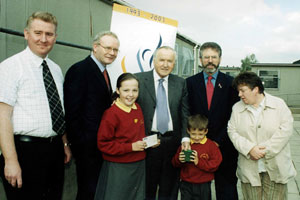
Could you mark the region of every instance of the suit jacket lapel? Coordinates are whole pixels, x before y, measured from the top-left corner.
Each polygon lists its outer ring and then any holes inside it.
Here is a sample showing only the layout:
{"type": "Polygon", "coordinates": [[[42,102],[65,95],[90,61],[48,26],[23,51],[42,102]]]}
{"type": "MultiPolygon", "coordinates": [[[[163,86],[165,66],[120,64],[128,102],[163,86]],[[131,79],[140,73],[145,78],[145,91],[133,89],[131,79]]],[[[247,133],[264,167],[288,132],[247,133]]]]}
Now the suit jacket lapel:
{"type": "MultiPolygon", "coordinates": [[[[106,91],[110,94],[112,93],[111,86],[110,84],[110,89],[108,89],[105,79],[103,74],[97,65],[91,57],[89,56],[88,58],[92,68],[97,78],[98,79],[101,86],[107,89],[106,91]]],[[[110,83],[110,79],[109,77],[109,81],[110,83]]]]}
{"type": "Polygon", "coordinates": [[[173,76],[171,73],[168,78],[168,100],[170,111],[171,109],[174,98],[172,97],[177,96],[173,93],[176,93],[177,89],[176,91],[177,87],[178,89],[176,81],[174,81],[173,76]]]}
{"type": "Polygon", "coordinates": [[[206,115],[208,112],[207,96],[206,93],[206,87],[204,79],[203,70],[200,74],[199,72],[196,82],[197,84],[196,91],[198,96],[200,100],[199,104],[202,106],[202,110],[206,111],[206,115]]]}
{"type": "Polygon", "coordinates": [[[145,84],[146,92],[148,92],[154,102],[156,102],[156,96],[154,83],[153,70],[150,71],[145,74],[146,75],[145,78],[145,84]]]}
{"type": "Polygon", "coordinates": [[[224,78],[223,73],[222,75],[220,71],[219,73],[216,80],[215,84],[214,91],[211,104],[210,110],[212,110],[216,107],[217,107],[218,104],[222,102],[219,101],[222,101],[222,92],[223,88],[222,86],[224,82],[224,78]]]}

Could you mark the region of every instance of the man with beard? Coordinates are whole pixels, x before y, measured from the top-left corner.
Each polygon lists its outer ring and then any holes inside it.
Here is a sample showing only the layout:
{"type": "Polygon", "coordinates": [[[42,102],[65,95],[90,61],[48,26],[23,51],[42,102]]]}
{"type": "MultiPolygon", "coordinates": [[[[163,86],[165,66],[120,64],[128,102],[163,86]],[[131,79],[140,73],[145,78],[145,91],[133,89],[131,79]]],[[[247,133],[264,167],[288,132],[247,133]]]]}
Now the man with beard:
{"type": "Polygon", "coordinates": [[[238,198],[237,190],[236,186],[237,182],[236,172],[237,164],[237,153],[230,140],[227,133],[227,124],[230,117],[233,104],[239,100],[237,93],[233,88],[232,85],[233,78],[230,76],[223,73],[218,70],[221,59],[222,52],[221,48],[217,43],[211,42],[207,42],[202,45],[200,49],[200,61],[203,67],[203,71],[193,76],[186,79],[188,91],[190,109],[191,115],[200,114],[205,115],[209,120],[207,137],[215,142],[220,149],[223,157],[223,160],[219,168],[215,174],[215,182],[216,196],[218,200],[224,199],[233,200],[237,200],[238,198]]]}

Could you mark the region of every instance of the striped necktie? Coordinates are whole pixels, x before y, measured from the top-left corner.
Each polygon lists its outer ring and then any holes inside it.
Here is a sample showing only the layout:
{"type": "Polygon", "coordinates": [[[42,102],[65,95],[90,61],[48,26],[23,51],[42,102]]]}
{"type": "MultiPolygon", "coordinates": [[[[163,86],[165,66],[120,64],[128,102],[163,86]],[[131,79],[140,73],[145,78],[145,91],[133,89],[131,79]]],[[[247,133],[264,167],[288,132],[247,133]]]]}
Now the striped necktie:
{"type": "Polygon", "coordinates": [[[56,85],[53,78],[46,61],[44,60],[42,64],[43,68],[43,75],[44,83],[48,99],[51,114],[52,124],[52,129],[59,135],[60,135],[64,134],[65,130],[65,124],[64,115],[61,102],[59,96],[56,85]]]}

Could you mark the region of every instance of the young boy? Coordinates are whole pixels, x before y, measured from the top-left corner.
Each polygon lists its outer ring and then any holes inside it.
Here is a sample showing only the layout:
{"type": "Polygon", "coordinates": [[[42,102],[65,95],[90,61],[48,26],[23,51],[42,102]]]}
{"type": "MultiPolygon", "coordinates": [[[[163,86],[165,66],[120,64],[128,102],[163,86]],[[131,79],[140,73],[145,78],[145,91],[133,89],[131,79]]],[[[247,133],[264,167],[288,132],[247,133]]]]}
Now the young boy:
{"type": "Polygon", "coordinates": [[[181,146],[175,155],[172,160],[172,164],[176,167],[181,167],[181,175],[180,173],[181,182],[180,186],[181,198],[183,200],[197,199],[206,200],[211,200],[211,182],[214,178],[214,172],[216,171],[222,160],[222,156],[220,151],[216,144],[211,140],[206,137],[208,131],[207,127],[208,123],[208,119],[202,115],[193,115],[188,118],[188,127],[187,131],[190,135],[192,152],[189,159],[187,152],[182,151],[181,146]]]}

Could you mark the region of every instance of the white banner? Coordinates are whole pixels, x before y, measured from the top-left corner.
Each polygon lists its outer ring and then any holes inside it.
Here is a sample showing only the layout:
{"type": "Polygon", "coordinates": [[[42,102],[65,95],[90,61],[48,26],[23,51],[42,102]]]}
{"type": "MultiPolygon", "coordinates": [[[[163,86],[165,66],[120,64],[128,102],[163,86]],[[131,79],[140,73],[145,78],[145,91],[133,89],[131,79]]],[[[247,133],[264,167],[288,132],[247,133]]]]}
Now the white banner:
{"type": "Polygon", "coordinates": [[[162,46],[166,46],[175,47],[176,36],[178,23],[177,21],[161,16],[149,13],[135,8],[131,8],[126,6],[122,6],[114,3],[113,8],[111,26],[110,30],[118,35],[120,42],[120,51],[117,58],[108,68],[109,73],[114,90],[116,86],[116,80],[121,73],[128,72],[133,73],[147,71],[153,69],[153,54],[156,49],[162,46]]]}

